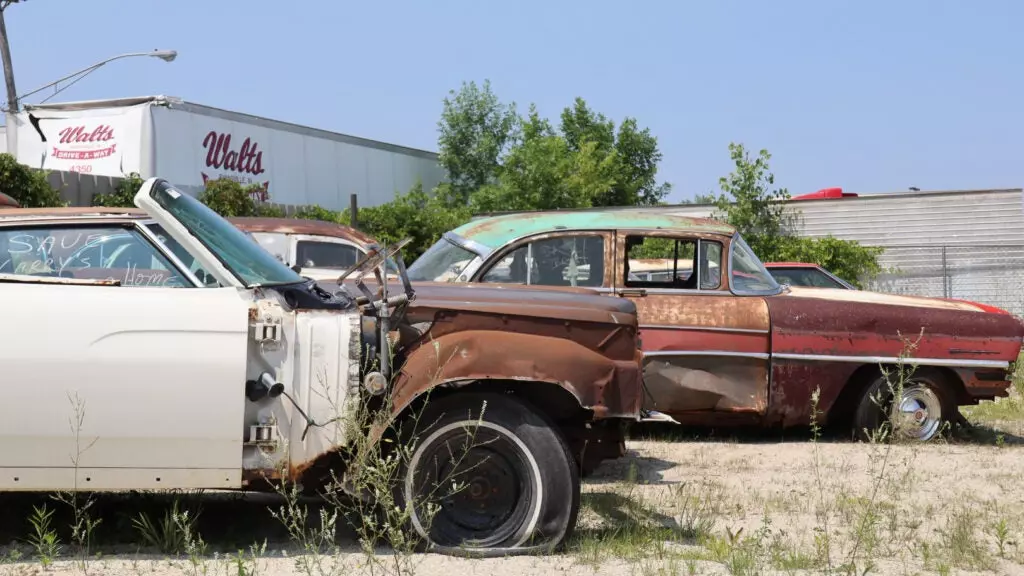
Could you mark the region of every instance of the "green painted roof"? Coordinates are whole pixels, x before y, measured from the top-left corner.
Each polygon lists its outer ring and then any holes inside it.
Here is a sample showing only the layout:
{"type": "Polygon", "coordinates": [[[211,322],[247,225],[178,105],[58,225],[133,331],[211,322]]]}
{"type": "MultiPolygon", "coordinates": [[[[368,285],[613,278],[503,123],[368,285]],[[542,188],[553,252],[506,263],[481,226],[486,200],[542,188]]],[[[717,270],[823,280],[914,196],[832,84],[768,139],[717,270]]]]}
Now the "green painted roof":
{"type": "Polygon", "coordinates": [[[635,210],[597,210],[529,212],[501,215],[477,219],[454,229],[453,233],[491,248],[496,249],[517,238],[557,230],[572,230],[658,228],[693,232],[714,233],[731,235],[735,232],[732,227],[719,221],[709,219],[669,215],[660,212],[635,210]]]}

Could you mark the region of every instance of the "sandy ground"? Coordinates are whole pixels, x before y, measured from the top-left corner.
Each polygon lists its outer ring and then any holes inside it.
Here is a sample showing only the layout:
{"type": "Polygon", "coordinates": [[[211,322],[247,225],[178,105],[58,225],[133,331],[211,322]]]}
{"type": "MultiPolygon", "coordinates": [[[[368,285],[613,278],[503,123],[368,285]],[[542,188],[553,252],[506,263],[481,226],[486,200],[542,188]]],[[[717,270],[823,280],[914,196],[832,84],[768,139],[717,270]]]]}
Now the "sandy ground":
{"type": "MultiPolygon", "coordinates": [[[[470,560],[431,555],[415,555],[407,572],[431,576],[506,575],[555,573],[624,575],[810,573],[843,573],[842,566],[856,565],[856,574],[1024,574],[1024,545],[1017,549],[1024,527],[1024,444],[1013,436],[989,443],[938,443],[925,446],[891,446],[844,442],[810,442],[805,437],[787,441],[632,441],[626,458],[604,464],[586,483],[580,525],[567,551],[554,556],[470,560]]],[[[88,561],[86,573],[119,575],[140,574],[370,574],[364,557],[355,551],[332,556],[300,557],[285,540],[272,537],[264,555],[238,562],[217,554],[195,561],[126,552],[88,561]]],[[[44,569],[38,560],[8,558],[0,567],[0,574],[30,574],[82,572],[84,566],[63,559],[44,569]]],[[[267,504],[241,503],[233,505],[262,508],[267,504]]]]}

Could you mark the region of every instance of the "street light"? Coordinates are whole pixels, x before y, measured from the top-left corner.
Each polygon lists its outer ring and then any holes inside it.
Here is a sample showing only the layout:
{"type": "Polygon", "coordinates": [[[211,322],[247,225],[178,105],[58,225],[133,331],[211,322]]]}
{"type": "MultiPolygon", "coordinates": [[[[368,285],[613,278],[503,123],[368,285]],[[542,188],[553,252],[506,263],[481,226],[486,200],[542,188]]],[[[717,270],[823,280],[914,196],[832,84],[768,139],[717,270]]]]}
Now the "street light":
{"type": "Polygon", "coordinates": [[[63,77],[18,97],[14,103],[8,103],[11,110],[18,110],[18,103],[25,98],[77,76],[75,80],[63,88],[54,91],[44,102],[80,80],[97,69],[112,61],[132,57],[148,56],[158,58],[167,62],[172,62],[177,56],[177,50],[156,50],[148,52],[127,53],[112,57],[63,77]]]}

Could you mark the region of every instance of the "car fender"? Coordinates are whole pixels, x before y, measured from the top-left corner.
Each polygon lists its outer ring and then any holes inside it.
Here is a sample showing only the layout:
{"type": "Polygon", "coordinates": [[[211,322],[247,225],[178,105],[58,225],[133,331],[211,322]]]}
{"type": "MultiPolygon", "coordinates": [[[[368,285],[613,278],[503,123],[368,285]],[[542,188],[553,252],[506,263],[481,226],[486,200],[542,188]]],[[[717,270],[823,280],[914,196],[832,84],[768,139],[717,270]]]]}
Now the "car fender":
{"type": "Polygon", "coordinates": [[[581,408],[592,412],[595,419],[623,417],[636,419],[641,398],[629,385],[641,378],[637,359],[619,362],[569,339],[534,334],[512,333],[493,330],[469,330],[447,334],[435,339],[426,338],[415,348],[408,351],[403,367],[396,377],[392,391],[392,412],[394,416],[401,414],[418,398],[438,387],[451,388],[484,381],[518,381],[550,384],[561,388],[573,396],[581,408]]]}

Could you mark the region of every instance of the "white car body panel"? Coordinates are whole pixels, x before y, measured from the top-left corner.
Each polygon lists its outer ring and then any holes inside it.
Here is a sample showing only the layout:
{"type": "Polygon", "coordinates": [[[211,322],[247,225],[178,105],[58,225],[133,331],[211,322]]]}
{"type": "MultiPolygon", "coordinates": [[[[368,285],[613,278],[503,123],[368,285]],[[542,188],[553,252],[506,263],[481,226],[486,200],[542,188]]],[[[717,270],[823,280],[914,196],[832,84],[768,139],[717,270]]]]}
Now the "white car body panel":
{"type": "Polygon", "coordinates": [[[199,289],[6,282],[0,284],[0,298],[15,305],[6,308],[4,325],[18,328],[19,338],[5,338],[0,354],[5,384],[5,400],[0,407],[0,490],[51,490],[68,488],[74,484],[74,459],[78,457],[78,486],[89,489],[220,487],[237,487],[240,483],[242,438],[237,431],[243,415],[248,304],[236,288],[199,289]],[[82,426],[76,426],[75,399],[82,402],[82,426]]]}
{"type": "MultiPolygon", "coordinates": [[[[281,232],[254,232],[250,235],[266,250],[290,267],[297,265],[298,253],[298,242],[303,241],[309,241],[336,244],[352,247],[357,252],[357,258],[363,257],[367,252],[358,244],[342,238],[322,235],[296,234],[281,232]]],[[[297,272],[303,276],[319,280],[334,281],[345,271],[335,268],[303,267],[297,272]]]]}
{"type": "MultiPolygon", "coordinates": [[[[7,305],[0,341],[0,365],[6,387],[0,413],[0,491],[194,489],[239,489],[260,475],[305,468],[317,458],[347,444],[348,417],[359,393],[361,326],[360,310],[290,310],[278,292],[256,286],[248,287],[179,222],[149,197],[156,178],[144,184],[134,200],[224,287],[121,286],[106,280],[0,275],[0,297],[7,305]],[[252,402],[246,397],[247,384],[265,373],[284,386],[285,394],[252,402]],[[317,425],[310,426],[289,398],[317,425]],[[266,338],[265,325],[274,336],[266,338]]],[[[157,239],[156,248],[180,267],[184,265],[157,239]]],[[[137,220],[136,230],[148,221],[137,220]]]]}

